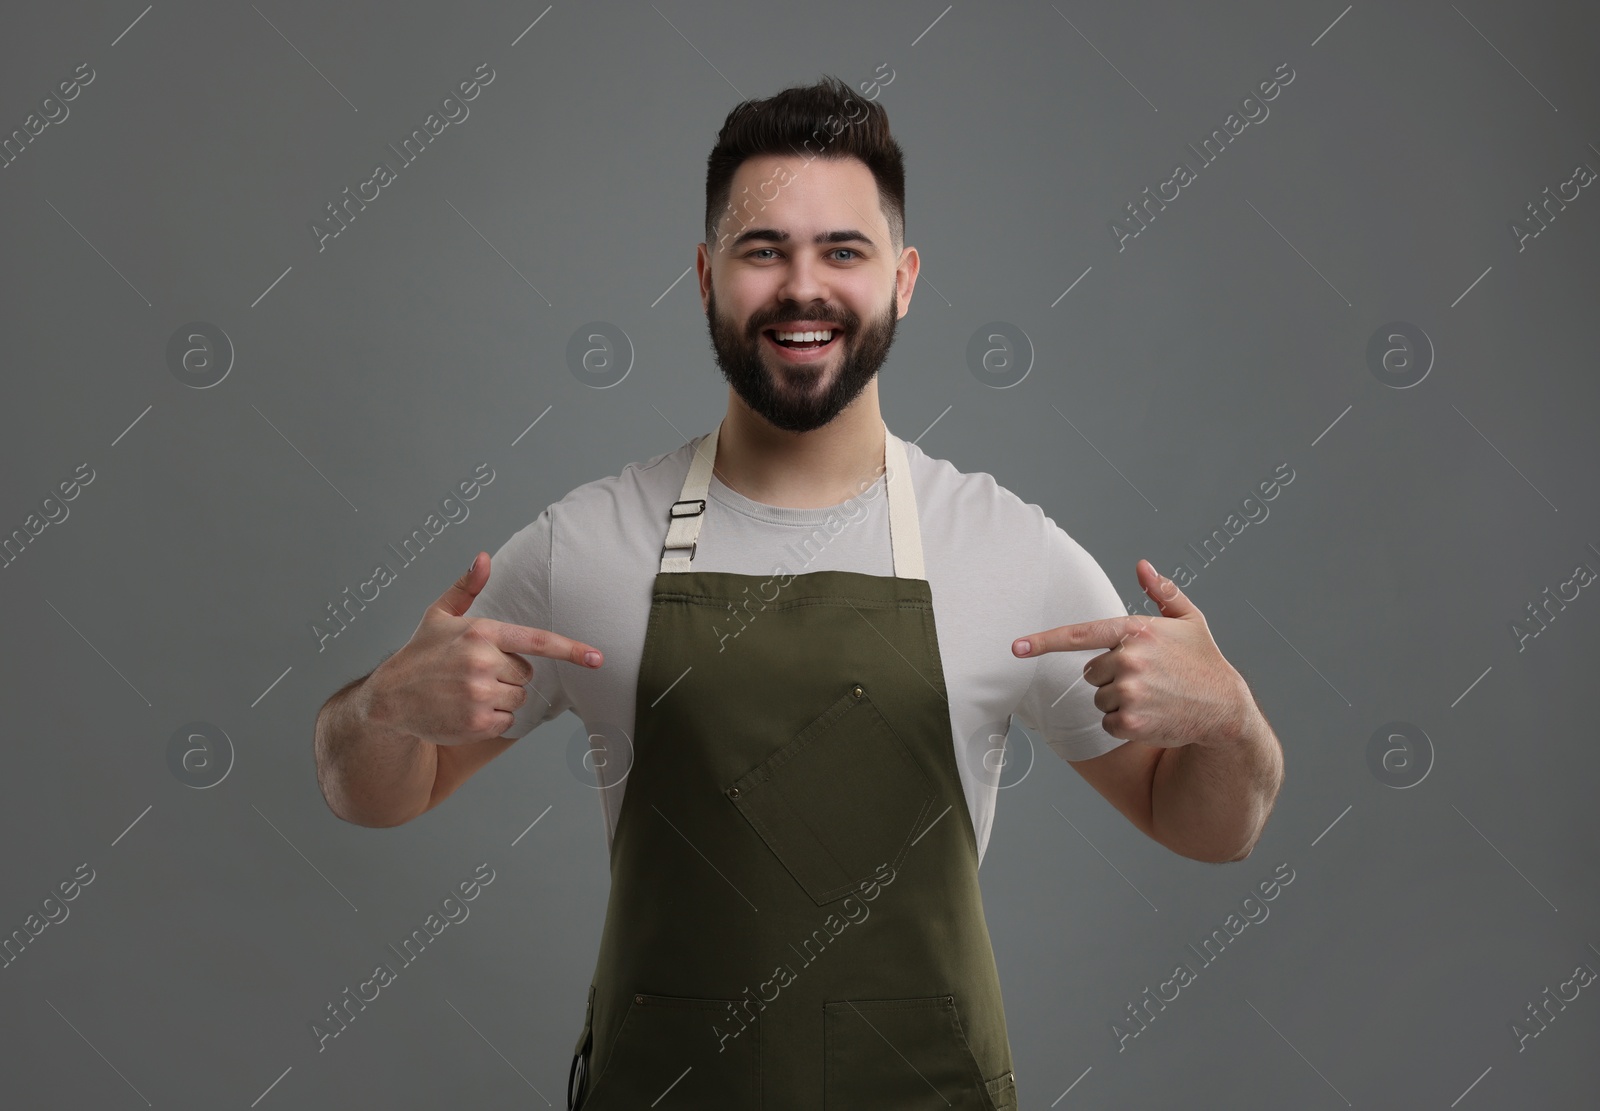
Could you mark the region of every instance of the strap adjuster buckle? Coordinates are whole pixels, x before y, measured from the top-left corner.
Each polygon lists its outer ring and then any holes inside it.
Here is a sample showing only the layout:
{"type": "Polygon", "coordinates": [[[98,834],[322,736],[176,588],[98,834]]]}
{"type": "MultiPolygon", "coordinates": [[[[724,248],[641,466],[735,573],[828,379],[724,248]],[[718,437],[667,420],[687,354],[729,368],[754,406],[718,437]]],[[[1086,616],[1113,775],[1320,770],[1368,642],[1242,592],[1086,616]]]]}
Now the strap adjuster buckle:
{"type": "Polygon", "coordinates": [[[669,511],[669,517],[674,518],[683,518],[697,516],[703,514],[706,506],[706,499],[681,499],[673,503],[669,511]],[[676,508],[681,505],[693,505],[698,507],[694,510],[679,513],[676,508]]]}
{"type": "MultiPolygon", "coordinates": [[[[689,554],[687,558],[691,561],[694,557],[697,547],[697,540],[688,545],[689,554]]],[[[661,556],[664,558],[667,551],[671,548],[682,550],[684,546],[680,545],[672,546],[664,544],[661,550],[661,556]]]]}

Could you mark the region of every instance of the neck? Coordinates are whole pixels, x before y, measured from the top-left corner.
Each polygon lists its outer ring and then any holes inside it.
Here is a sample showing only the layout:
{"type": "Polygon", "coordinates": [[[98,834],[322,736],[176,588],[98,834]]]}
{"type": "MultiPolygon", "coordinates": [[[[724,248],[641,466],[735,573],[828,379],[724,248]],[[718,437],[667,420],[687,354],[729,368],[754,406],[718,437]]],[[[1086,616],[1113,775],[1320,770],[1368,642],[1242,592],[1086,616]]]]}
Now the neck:
{"type": "Polygon", "coordinates": [[[729,405],[719,433],[714,472],[717,478],[736,492],[758,503],[789,508],[822,508],[839,504],[861,493],[883,472],[885,464],[885,428],[878,405],[876,383],[872,383],[828,425],[802,434],[775,428],[749,408],[730,387],[729,405]]]}

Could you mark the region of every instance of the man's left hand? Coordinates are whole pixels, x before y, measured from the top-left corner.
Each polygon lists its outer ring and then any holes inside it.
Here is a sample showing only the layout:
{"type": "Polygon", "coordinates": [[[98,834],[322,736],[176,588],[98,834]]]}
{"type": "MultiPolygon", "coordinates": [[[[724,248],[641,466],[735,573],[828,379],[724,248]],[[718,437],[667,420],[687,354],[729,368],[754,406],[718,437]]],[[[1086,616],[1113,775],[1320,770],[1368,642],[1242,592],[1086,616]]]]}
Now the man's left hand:
{"type": "Polygon", "coordinates": [[[1130,615],[1066,625],[1020,638],[1012,647],[1017,656],[1032,656],[1042,652],[1109,649],[1087,661],[1083,678],[1096,687],[1093,704],[1104,713],[1103,729],[1114,737],[1166,748],[1193,744],[1226,743],[1240,738],[1257,709],[1243,677],[1228,663],[1213,639],[1202,613],[1171,580],[1162,575],[1145,559],[1135,566],[1142,589],[1159,605],[1163,616],[1130,615]],[[1021,651],[1023,640],[1032,647],[1021,651]]]}

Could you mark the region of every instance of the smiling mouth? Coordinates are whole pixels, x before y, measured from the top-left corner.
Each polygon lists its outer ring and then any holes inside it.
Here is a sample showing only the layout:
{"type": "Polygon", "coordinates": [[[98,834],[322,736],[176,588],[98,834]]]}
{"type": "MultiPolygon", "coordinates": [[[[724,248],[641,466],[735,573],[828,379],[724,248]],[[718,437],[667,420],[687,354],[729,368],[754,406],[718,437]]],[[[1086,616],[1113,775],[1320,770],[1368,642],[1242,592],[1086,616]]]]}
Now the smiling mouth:
{"type": "Polygon", "coordinates": [[[818,352],[830,347],[833,343],[838,342],[842,334],[842,329],[836,328],[831,329],[831,334],[827,340],[823,341],[812,340],[808,341],[799,341],[791,339],[779,339],[778,334],[781,329],[769,328],[763,330],[763,334],[777,346],[790,350],[805,352],[818,352]]]}

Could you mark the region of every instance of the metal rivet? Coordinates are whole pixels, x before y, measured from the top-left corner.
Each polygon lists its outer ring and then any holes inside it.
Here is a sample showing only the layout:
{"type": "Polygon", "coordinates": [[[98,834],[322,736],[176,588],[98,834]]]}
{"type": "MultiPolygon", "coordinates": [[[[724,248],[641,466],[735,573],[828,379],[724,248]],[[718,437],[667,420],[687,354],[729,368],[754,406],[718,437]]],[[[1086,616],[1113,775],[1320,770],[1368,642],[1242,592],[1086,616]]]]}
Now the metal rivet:
{"type": "Polygon", "coordinates": [[[635,999],[635,1004],[643,1004],[645,1000],[643,994],[636,994],[635,999]]]}
{"type": "Polygon", "coordinates": [[[738,798],[740,793],[738,788],[735,786],[729,788],[727,792],[730,798],[738,798]]]}
{"type": "Polygon", "coordinates": [[[945,1001],[947,1005],[953,1005],[953,996],[947,995],[945,1001]]]}
{"type": "Polygon", "coordinates": [[[862,686],[856,685],[852,691],[854,697],[859,698],[864,694],[862,686]]]}

